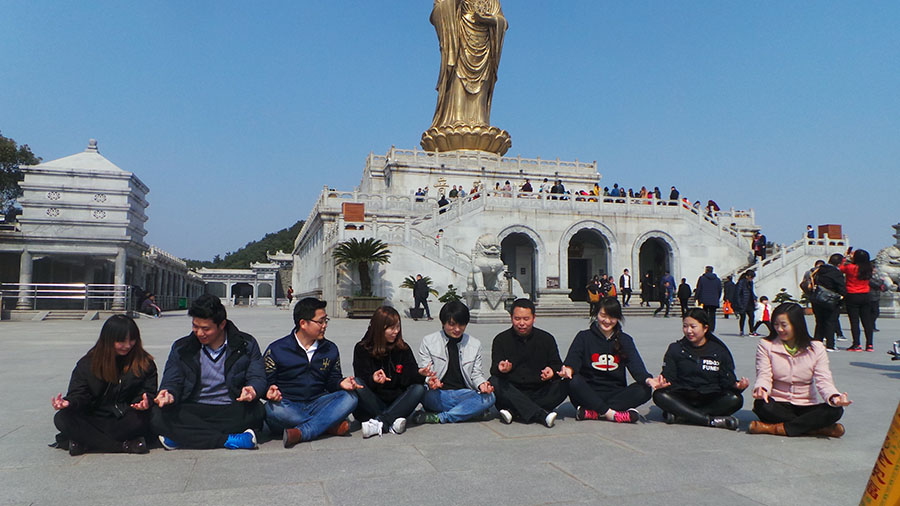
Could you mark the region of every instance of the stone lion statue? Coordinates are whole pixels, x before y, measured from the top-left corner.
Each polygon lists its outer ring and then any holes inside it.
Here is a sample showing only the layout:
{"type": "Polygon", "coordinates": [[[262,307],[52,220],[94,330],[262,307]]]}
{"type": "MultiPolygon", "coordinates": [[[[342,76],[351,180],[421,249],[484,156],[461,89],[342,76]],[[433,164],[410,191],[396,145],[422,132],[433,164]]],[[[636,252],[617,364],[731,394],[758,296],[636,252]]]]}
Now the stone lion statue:
{"type": "Polygon", "coordinates": [[[874,262],[875,271],[884,277],[885,281],[890,291],[897,291],[900,284],[900,247],[896,245],[881,249],[876,256],[874,262]]]}
{"type": "Polygon", "coordinates": [[[497,238],[490,234],[483,234],[477,239],[472,256],[472,267],[468,281],[468,290],[482,290],[495,291],[499,290],[499,279],[506,267],[500,258],[501,247],[497,238]]]}

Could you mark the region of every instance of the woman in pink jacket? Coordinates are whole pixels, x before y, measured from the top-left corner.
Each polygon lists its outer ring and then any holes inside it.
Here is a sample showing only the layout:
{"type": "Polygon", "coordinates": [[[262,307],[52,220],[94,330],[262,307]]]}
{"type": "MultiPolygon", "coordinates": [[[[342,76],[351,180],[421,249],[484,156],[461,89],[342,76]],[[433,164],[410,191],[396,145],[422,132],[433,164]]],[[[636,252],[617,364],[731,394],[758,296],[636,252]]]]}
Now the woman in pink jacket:
{"type": "Polygon", "coordinates": [[[751,421],[749,432],[753,434],[767,434],[787,436],[820,435],[831,437],[841,437],[844,433],[844,426],[837,422],[842,416],[844,407],[852,403],[847,394],[839,392],[834,385],[825,348],[821,341],[812,341],[808,332],[802,307],[794,303],[785,303],[778,306],[772,314],[774,332],[760,341],[757,348],[756,361],[757,376],[752,395],[755,399],[753,409],[761,421],[751,421]],[[818,402],[816,390],[825,402],[818,402]]]}

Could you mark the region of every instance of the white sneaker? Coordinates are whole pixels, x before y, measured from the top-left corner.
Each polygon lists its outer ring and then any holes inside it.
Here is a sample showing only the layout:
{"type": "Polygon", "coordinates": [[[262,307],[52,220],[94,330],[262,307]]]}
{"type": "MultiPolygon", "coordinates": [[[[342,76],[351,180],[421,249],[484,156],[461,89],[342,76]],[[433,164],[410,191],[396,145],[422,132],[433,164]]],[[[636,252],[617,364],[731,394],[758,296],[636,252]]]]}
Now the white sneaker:
{"type": "Polygon", "coordinates": [[[545,426],[549,428],[552,428],[558,415],[555,411],[552,411],[545,417],[544,422],[545,426]]]}
{"type": "Polygon", "coordinates": [[[499,416],[502,423],[507,424],[511,424],[513,419],[511,412],[505,409],[500,409],[499,412],[499,416]]]}
{"type": "Polygon", "coordinates": [[[401,417],[396,419],[392,424],[389,430],[393,434],[399,435],[405,432],[407,423],[406,419],[401,417]]]}
{"type": "Polygon", "coordinates": [[[364,438],[368,438],[376,435],[381,437],[383,425],[381,421],[373,418],[367,421],[362,421],[362,433],[364,438]]]}

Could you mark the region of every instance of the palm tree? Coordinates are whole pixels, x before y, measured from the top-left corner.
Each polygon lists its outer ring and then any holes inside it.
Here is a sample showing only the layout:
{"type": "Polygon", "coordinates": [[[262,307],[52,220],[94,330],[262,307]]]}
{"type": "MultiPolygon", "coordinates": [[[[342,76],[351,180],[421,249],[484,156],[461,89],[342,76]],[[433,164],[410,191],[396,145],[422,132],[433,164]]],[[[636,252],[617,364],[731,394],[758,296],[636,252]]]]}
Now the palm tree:
{"type": "Polygon", "coordinates": [[[338,266],[345,264],[350,265],[356,264],[358,270],[362,296],[372,296],[371,278],[369,272],[369,263],[388,263],[391,253],[386,244],[380,240],[372,238],[367,238],[360,240],[353,238],[337,245],[333,253],[334,258],[338,266]]]}

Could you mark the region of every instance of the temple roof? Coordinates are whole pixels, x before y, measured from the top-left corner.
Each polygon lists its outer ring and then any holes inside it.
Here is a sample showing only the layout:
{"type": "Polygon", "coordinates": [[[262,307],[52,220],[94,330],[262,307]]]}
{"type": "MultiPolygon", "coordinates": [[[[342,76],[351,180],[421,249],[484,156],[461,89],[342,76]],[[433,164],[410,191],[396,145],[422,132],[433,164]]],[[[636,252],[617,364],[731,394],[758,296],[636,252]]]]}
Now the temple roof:
{"type": "Polygon", "coordinates": [[[71,170],[84,170],[122,173],[127,172],[110,161],[100,154],[95,139],[90,139],[88,146],[83,152],[39,164],[35,167],[42,168],[62,169],[71,170]]]}

